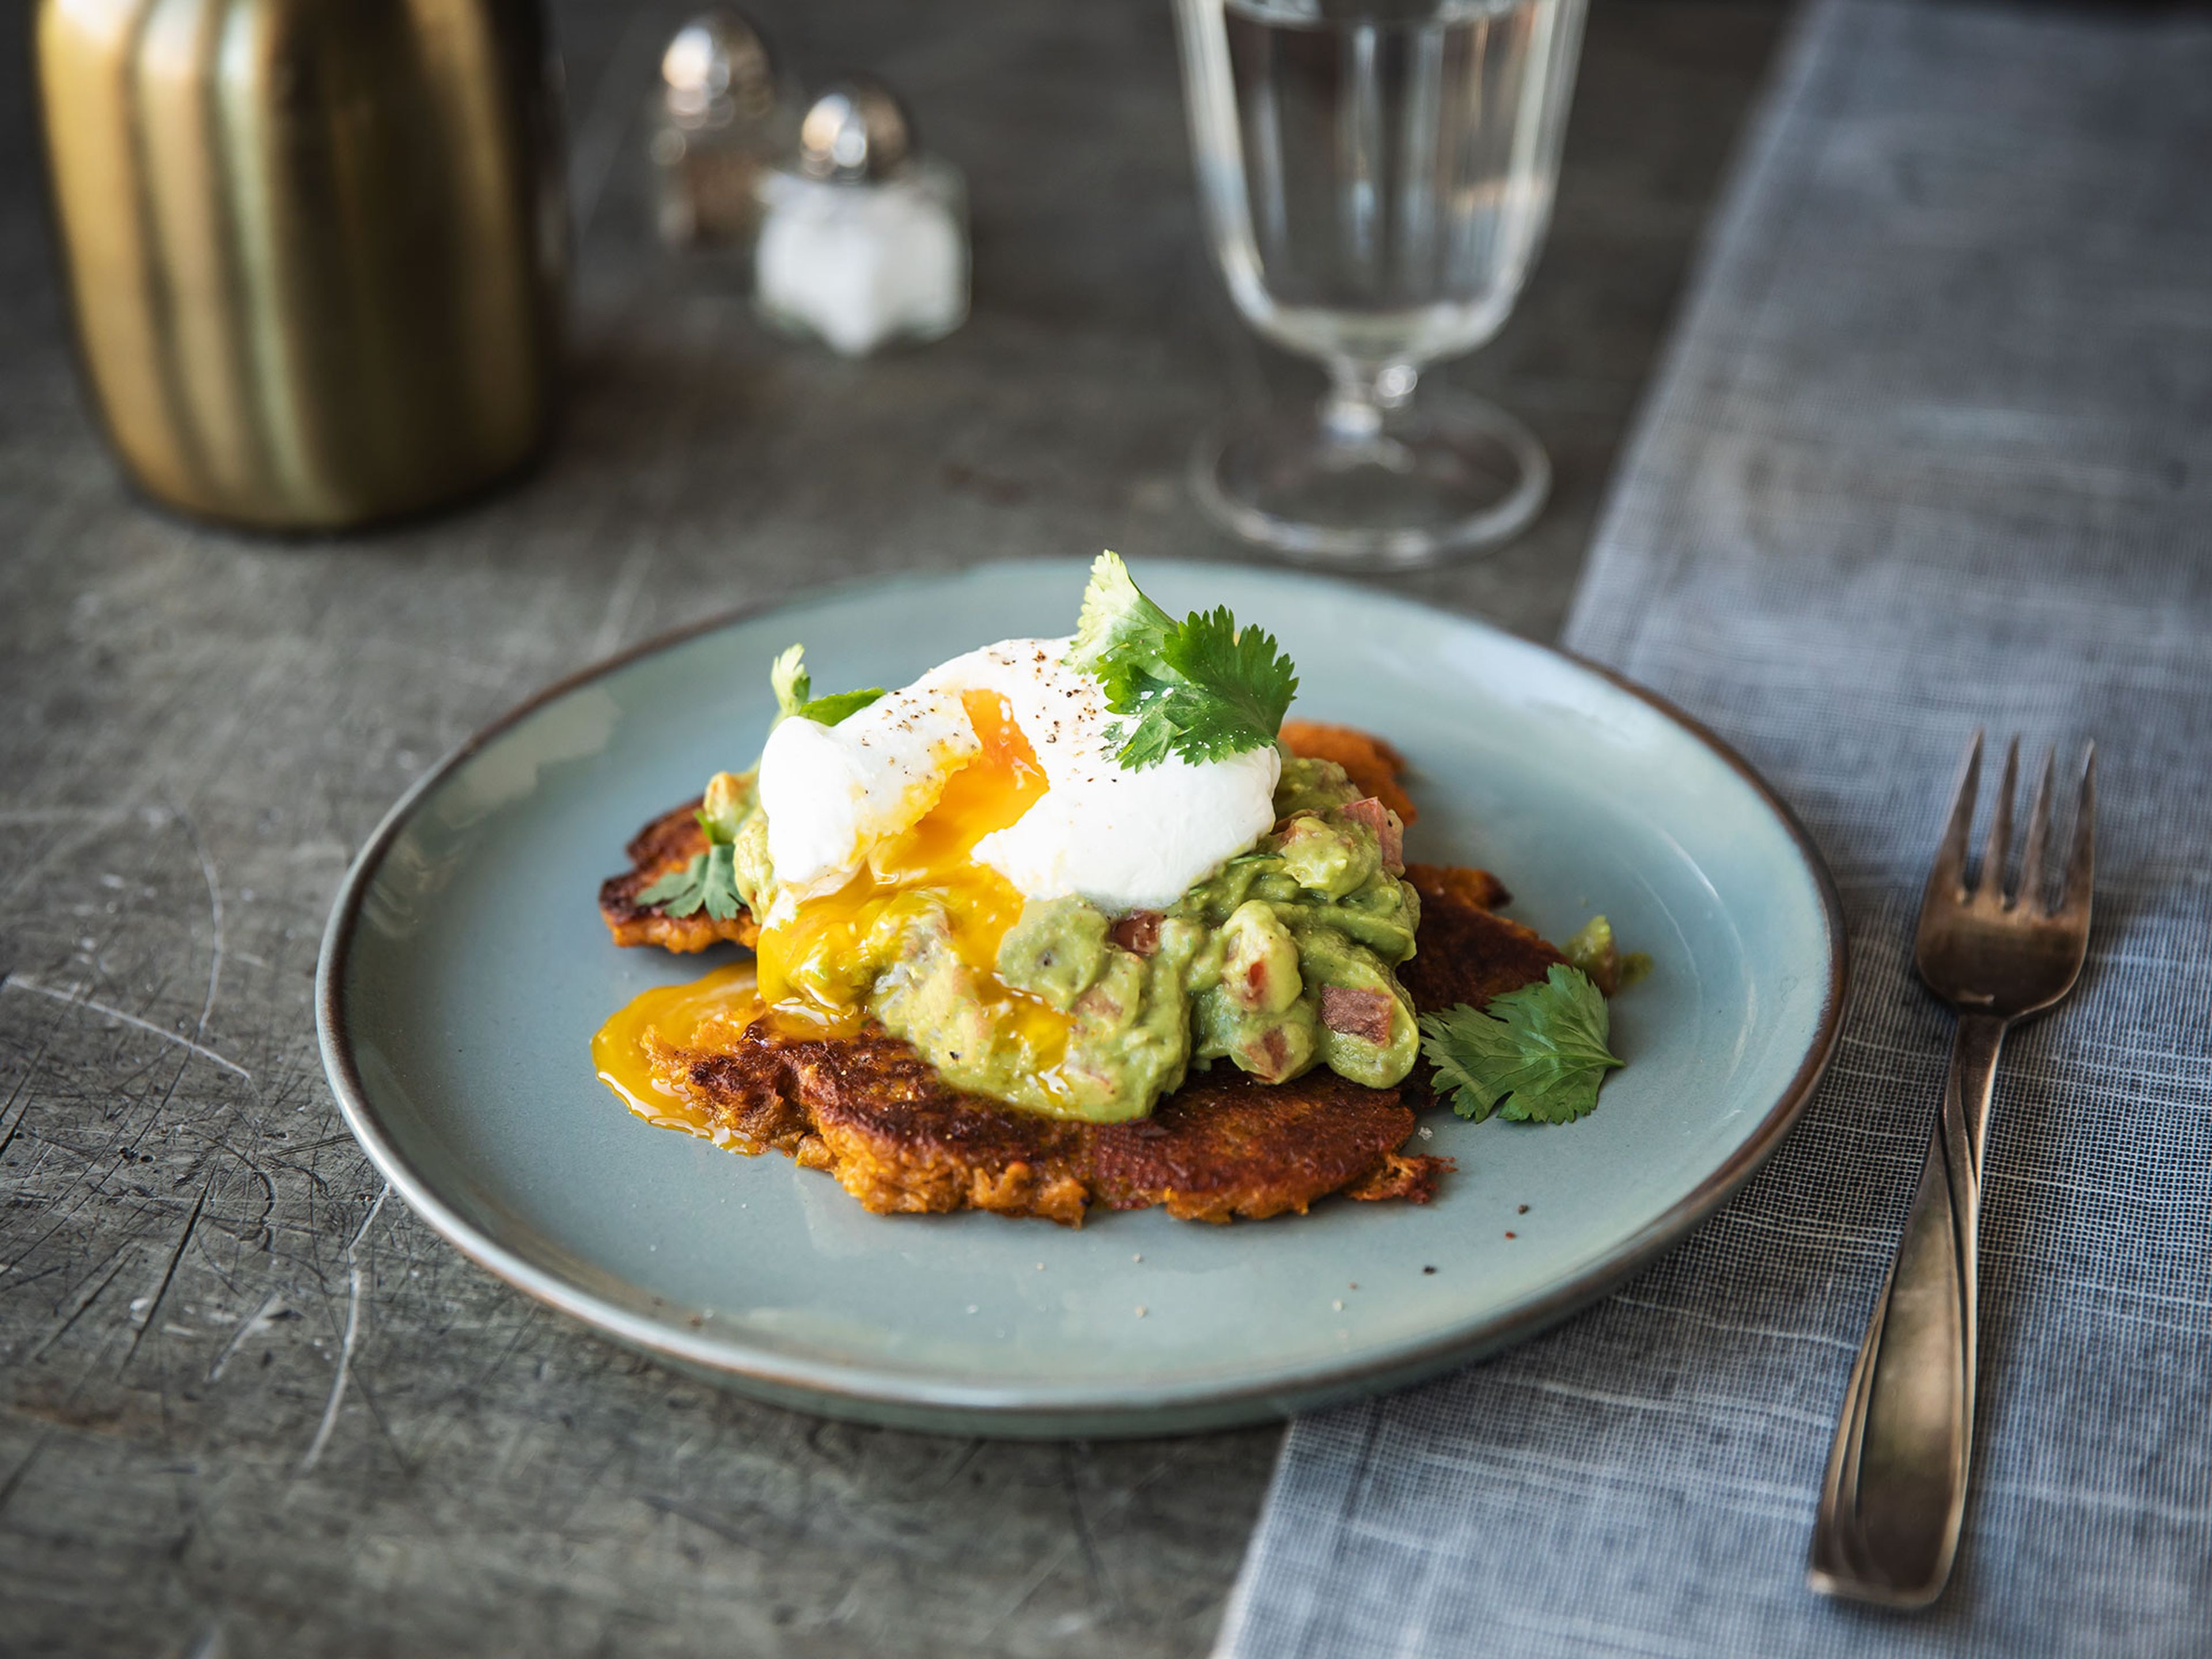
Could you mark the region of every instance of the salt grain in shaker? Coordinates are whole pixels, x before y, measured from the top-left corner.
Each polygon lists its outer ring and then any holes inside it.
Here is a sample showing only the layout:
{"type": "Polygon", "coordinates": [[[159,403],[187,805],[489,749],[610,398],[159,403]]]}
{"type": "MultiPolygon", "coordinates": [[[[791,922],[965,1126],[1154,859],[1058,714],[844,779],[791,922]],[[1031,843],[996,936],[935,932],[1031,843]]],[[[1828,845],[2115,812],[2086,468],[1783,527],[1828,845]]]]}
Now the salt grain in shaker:
{"type": "Polygon", "coordinates": [[[912,123],[893,94],[874,81],[857,78],[836,84],[816,97],[800,123],[798,167],[771,172],[762,185],[764,214],[757,254],[757,304],[764,317],[779,328],[820,339],[844,356],[860,356],[891,341],[927,341],[949,333],[964,319],[968,307],[969,264],[964,185],[956,167],[916,151],[912,123]]]}

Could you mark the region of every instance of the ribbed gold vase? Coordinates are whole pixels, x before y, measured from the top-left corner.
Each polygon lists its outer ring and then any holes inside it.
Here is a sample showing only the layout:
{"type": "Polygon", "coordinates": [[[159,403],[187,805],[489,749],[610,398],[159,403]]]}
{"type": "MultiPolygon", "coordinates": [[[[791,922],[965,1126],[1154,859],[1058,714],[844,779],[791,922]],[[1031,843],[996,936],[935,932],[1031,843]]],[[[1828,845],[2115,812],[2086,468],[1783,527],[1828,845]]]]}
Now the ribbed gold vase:
{"type": "Polygon", "coordinates": [[[537,0],[39,0],[35,36],[47,154],[83,358],[114,447],[146,491],[189,513],[276,530],[341,528],[429,507],[479,488],[528,459],[547,434],[555,402],[567,245],[557,74],[537,0]]]}

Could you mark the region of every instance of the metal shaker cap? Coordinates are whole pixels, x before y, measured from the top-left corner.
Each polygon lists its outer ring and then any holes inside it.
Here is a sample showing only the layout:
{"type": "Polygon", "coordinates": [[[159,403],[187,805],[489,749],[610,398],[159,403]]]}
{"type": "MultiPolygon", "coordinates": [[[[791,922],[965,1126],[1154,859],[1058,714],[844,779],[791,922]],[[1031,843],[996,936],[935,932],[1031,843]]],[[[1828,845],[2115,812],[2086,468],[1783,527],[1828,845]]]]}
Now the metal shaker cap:
{"type": "Polygon", "coordinates": [[[822,179],[850,180],[881,177],[896,169],[917,148],[915,125],[904,106],[888,88],[871,77],[854,76],[836,82],[817,94],[806,111],[800,126],[800,167],[807,174],[822,179]]]}
{"type": "Polygon", "coordinates": [[[705,117],[721,106],[749,118],[766,114],[777,101],[780,73],[764,35],[747,16],[732,8],[721,7],[696,15],[673,36],[663,54],[661,73],[670,107],[679,116],[705,117]]]}

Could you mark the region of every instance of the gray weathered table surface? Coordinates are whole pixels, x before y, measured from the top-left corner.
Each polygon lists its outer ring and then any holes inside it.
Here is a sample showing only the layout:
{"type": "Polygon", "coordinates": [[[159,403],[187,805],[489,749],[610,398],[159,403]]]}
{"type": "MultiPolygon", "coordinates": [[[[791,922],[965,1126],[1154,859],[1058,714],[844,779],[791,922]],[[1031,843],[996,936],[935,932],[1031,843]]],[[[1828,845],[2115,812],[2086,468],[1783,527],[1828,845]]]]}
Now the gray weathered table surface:
{"type": "MultiPolygon", "coordinates": [[[[381,1190],[340,1123],[315,1054],[310,993],[320,926],[346,860],[394,797],[441,752],[545,680],[692,616],[834,580],[1016,555],[1222,556],[1179,483],[1191,434],[1222,397],[1301,374],[1261,357],[1232,325],[1198,242],[1166,7],[790,0],[763,13],[804,75],[876,68],[908,94],[932,141],[969,168],[976,222],[976,310],[965,331],[926,351],[851,367],[764,339],[739,299],[650,246],[635,116],[673,7],[563,0],[580,258],[568,414],[546,464],[521,485],[459,514],[359,540],[289,544],[197,529],[146,508],[120,484],[83,412],[51,268],[20,24],[0,42],[0,1653],[1196,1654],[1209,1641],[1271,1464],[1275,1430],[1114,1445],[960,1443],[825,1423],[728,1398],[600,1342],[471,1267],[381,1190]]],[[[1600,5],[1591,21],[1555,230],[1519,315],[1495,346],[1451,374],[1521,410],[1553,449],[1559,494],[1539,530],[1500,558],[1402,586],[1545,637],[1561,617],[1613,458],[1667,325],[1709,198],[1777,29],[1767,8],[1705,0],[1600,5]]]]}

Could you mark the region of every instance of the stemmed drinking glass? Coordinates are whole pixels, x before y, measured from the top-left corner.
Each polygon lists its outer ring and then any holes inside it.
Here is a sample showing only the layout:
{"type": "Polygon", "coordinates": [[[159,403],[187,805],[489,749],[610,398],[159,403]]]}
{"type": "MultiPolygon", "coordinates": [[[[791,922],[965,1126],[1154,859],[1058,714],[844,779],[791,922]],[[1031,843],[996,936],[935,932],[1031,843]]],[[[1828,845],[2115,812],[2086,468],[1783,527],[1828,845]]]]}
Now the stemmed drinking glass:
{"type": "Polygon", "coordinates": [[[1367,568],[1408,568],[1504,543],[1530,522],[1548,494],[1551,466],[1539,441],[1510,414],[1465,395],[1414,392],[1424,366],[1480,347],[1504,325],[1540,243],[1549,217],[1581,30],[1583,0],[1176,0],[1197,175],[1212,246],[1239,312],[1263,337],[1324,363],[1331,386],[1317,409],[1228,419],[1200,445],[1192,476],[1202,507],[1236,535],[1295,559],[1367,568]]]}

